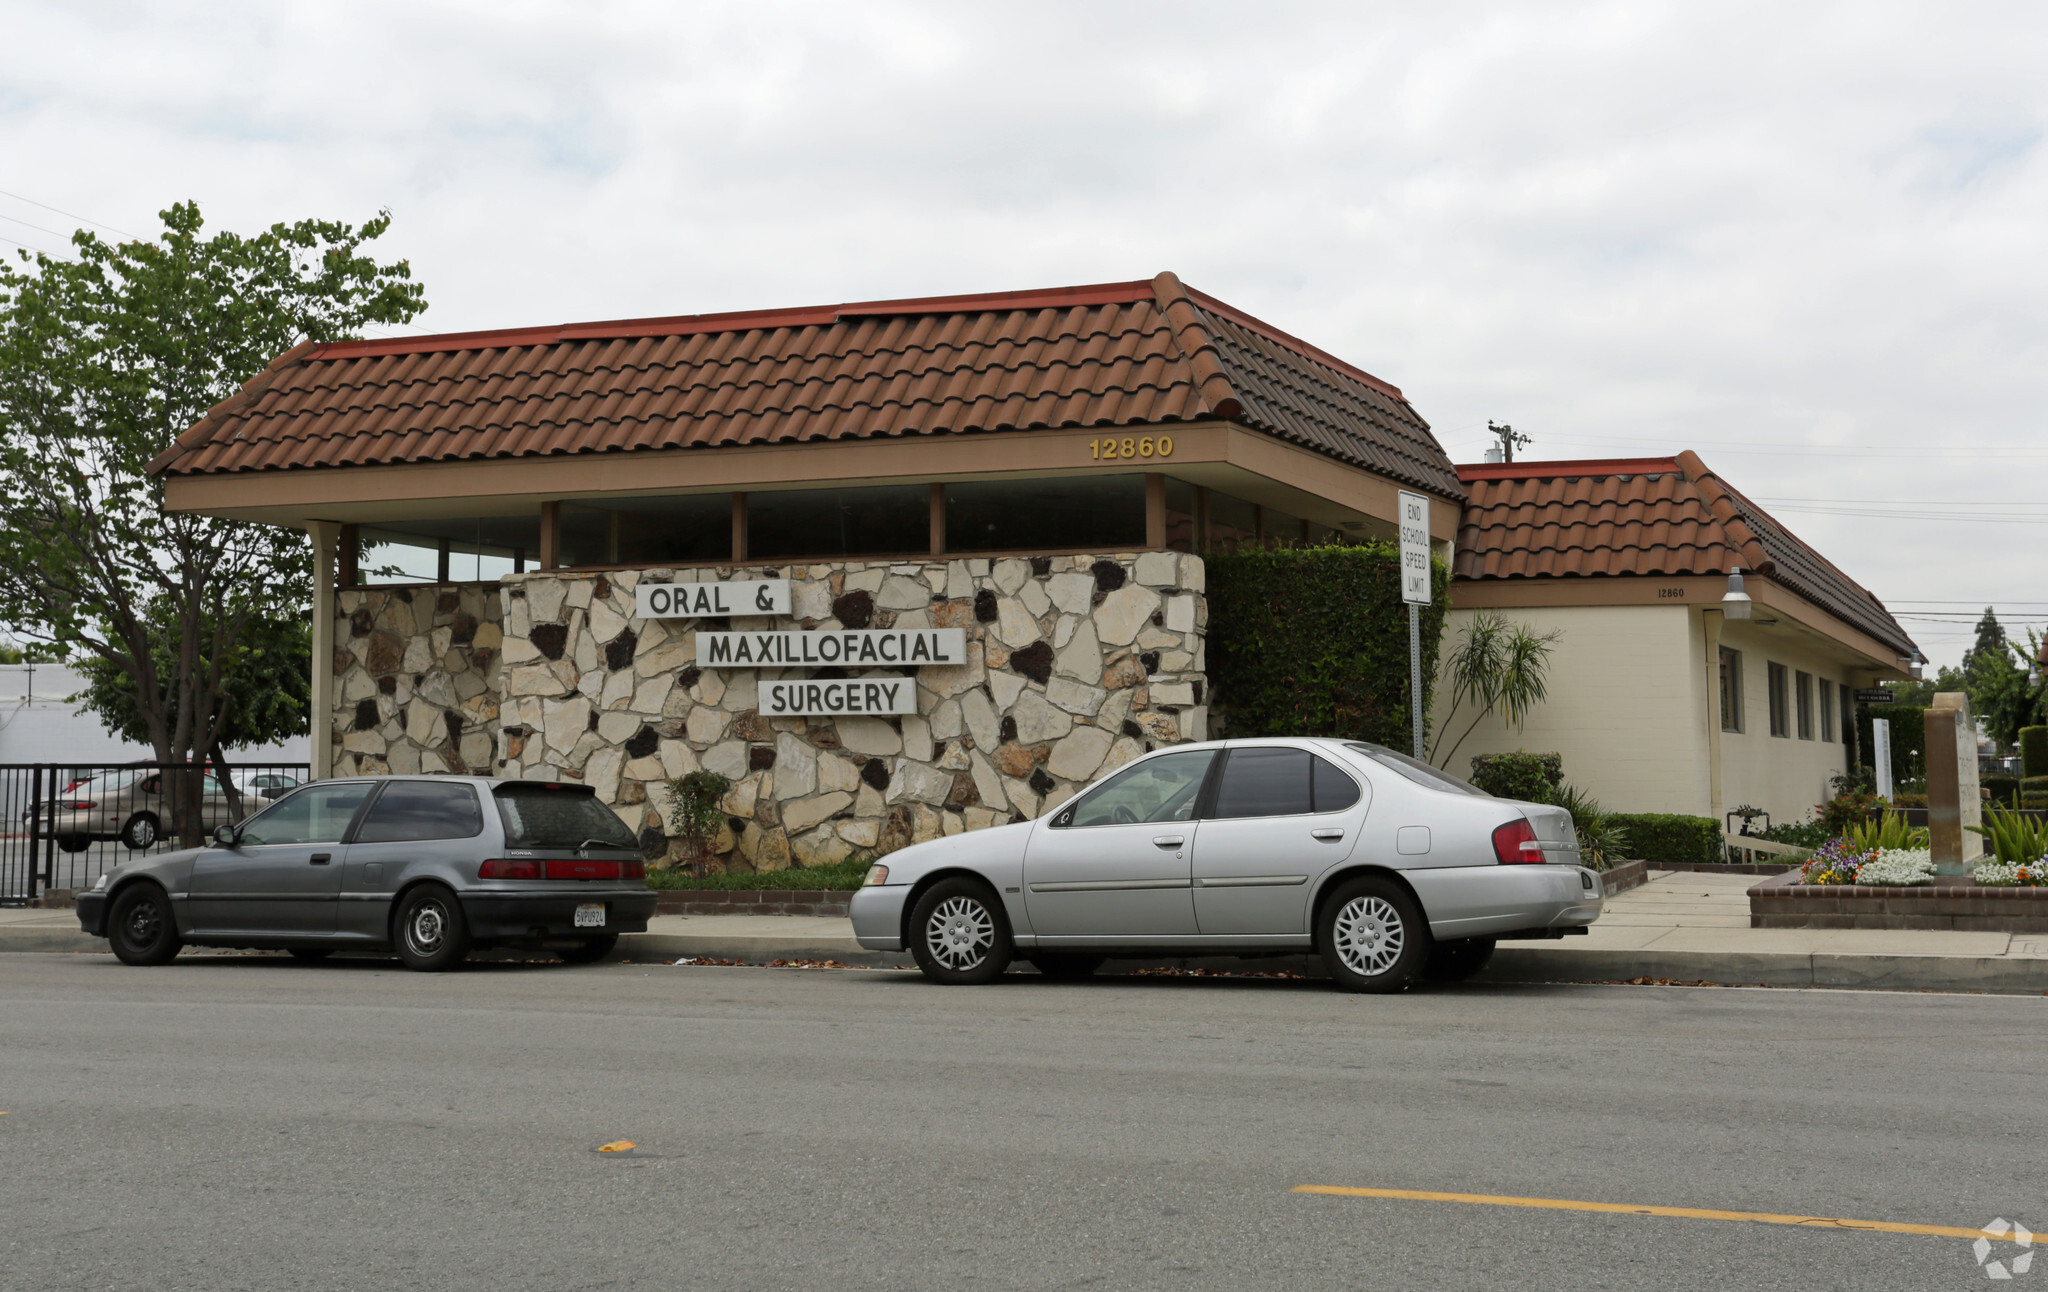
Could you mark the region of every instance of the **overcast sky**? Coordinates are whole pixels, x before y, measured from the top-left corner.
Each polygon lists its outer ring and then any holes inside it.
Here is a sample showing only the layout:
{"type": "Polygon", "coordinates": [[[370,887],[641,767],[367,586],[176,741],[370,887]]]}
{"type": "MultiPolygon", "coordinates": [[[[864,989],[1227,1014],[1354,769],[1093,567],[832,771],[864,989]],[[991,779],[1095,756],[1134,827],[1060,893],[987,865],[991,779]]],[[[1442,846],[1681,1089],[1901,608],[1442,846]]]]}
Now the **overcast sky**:
{"type": "MultiPolygon", "coordinates": [[[[1457,461],[1479,460],[1489,417],[1534,435],[1531,458],[1629,456],[1692,449],[1901,613],[1972,612],[1996,600],[2015,624],[2048,622],[2048,438],[2043,432],[2048,10],[2037,4],[1083,4],[282,3],[0,3],[0,238],[56,252],[79,218],[146,235],[170,201],[197,199],[213,226],[249,230],[283,218],[396,216],[384,253],[409,258],[433,305],[419,326],[436,331],[1127,280],[1164,270],[1402,386],[1457,461]]],[[[1903,620],[1937,663],[1956,659],[1970,624],[1903,620]]]]}

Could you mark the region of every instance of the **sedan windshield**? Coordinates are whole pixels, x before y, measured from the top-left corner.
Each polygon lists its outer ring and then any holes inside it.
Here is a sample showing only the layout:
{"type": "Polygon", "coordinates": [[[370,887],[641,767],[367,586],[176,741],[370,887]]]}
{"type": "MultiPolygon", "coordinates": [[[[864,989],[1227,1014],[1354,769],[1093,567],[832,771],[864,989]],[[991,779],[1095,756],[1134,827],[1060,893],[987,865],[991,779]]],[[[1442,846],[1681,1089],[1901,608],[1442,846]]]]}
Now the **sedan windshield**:
{"type": "Polygon", "coordinates": [[[1346,747],[1360,752],[1377,762],[1395,771],[1410,781],[1428,788],[1478,797],[1494,797],[1477,787],[1448,773],[1386,747],[1366,742],[1350,742],[1346,747]]]}
{"type": "Polygon", "coordinates": [[[531,784],[500,785],[494,793],[505,830],[507,847],[540,848],[576,848],[596,846],[638,850],[638,840],[622,820],[587,789],[531,784]]]}

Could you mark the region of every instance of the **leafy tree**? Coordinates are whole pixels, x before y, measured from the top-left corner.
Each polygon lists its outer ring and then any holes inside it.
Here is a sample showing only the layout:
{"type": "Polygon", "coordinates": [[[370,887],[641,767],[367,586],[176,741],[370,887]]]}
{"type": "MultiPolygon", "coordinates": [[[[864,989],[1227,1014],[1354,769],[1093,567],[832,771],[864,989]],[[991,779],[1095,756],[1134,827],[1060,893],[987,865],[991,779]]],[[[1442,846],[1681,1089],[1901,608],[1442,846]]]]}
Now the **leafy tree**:
{"type": "Polygon", "coordinates": [[[1976,627],[1976,637],[1972,647],[1963,656],[1963,668],[1967,672],[1976,659],[1994,657],[2002,659],[2007,656],[2009,645],[2006,632],[1996,616],[1994,607],[1988,606],[1976,627]]]}
{"type": "MultiPolygon", "coordinates": [[[[405,261],[381,265],[362,251],[390,226],[386,212],[360,226],[308,219],[247,237],[229,232],[202,239],[201,212],[189,202],[166,209],[160,239],[111,244],[84,230],[72,236],[75,260],[22,252],[19,265],[0,265],[0,621],[17,637],[105,664],[128,694],[131,718],[160,761],[187,763],[222,744],[233,705],[223,705],[244,630],[260,613],[309,601],[310,546],[304,534],[248,522],[164,512],[161,481],[145,469],[155,455],[294,343],[345,338],[369,323],[405,323],[426,307],[405,261]]],[[[173,780],[176,826],[188,843],[198,841],[197,779],[173,780]]]]}

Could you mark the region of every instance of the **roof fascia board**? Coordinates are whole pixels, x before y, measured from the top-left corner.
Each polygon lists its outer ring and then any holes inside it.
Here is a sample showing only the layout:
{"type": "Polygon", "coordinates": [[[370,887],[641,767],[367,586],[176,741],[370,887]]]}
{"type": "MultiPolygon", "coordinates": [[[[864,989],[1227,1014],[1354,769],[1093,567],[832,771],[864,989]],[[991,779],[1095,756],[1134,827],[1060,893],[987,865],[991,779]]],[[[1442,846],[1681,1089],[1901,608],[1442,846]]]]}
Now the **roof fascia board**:
{"type": "MultiPolygon", "coordinates": [[[[1654,606],[1672,609],[1692,608],[1717,609],[1728,585],[1725,576],[1691,576],[1619,575],[1586,577],[1523,577],[1496,579],[1454,579],[1450,590],[1453,609],[1536,608],[1555,606],[1654,606]]],[[[1897,672],[1898,651],[1763,575],[1749,579],[1747,585],[1753,600],[1860,657],[1868,667],[1897,672]]]]}

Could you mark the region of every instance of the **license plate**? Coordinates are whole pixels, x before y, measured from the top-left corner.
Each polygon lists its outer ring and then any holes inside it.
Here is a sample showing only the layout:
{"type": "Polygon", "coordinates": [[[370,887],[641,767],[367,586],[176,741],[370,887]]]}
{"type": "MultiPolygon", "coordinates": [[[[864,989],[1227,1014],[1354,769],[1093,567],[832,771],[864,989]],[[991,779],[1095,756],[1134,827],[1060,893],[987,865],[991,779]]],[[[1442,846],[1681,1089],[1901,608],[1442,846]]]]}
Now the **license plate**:
{"type": "Polygon", "coordinates": [[[578,928],[600,928],[606,925],[606,906],[600,902],[593,904],[579,904],[574,911],[574,926],[578,928]]]}

